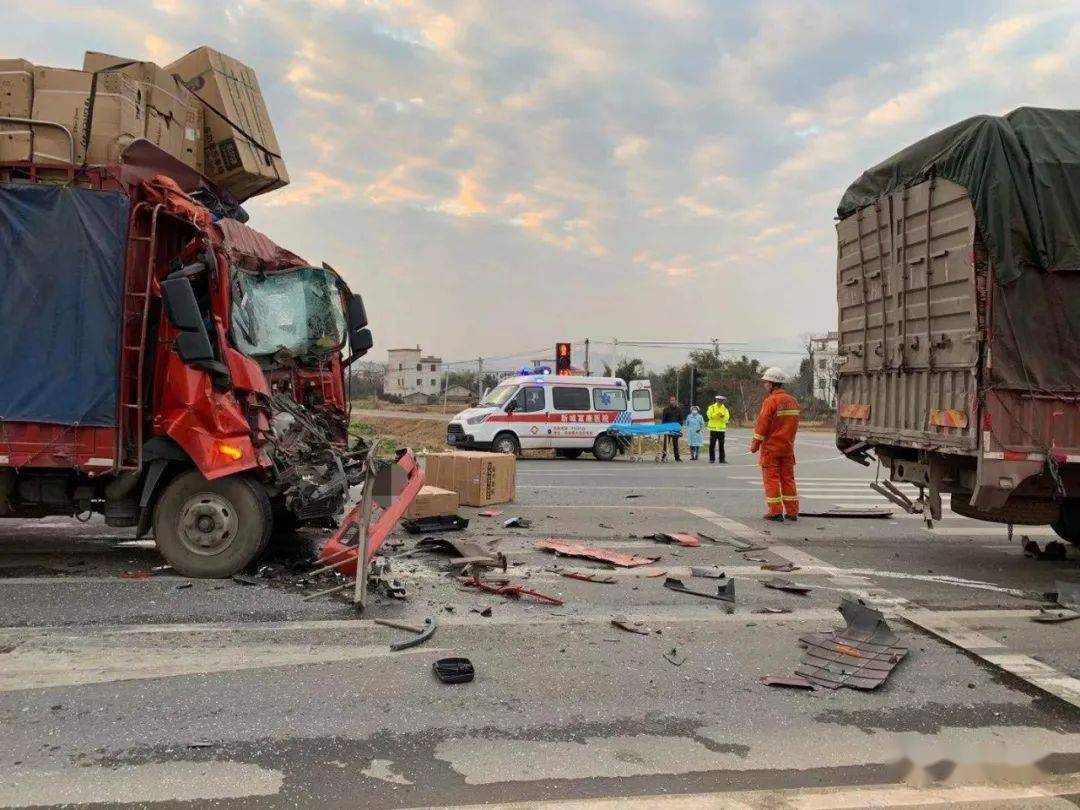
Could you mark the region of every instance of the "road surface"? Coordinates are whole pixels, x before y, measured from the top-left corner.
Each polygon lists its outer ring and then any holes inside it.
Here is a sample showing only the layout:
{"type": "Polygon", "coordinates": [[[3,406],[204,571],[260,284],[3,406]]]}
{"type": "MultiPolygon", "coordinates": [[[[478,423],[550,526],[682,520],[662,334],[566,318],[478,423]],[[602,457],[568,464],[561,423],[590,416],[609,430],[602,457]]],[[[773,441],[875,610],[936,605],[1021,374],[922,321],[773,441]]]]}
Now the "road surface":
{"type": "MultiPolygon", "coordinates": [[[[731,431],[728,465],[537,460],[519,462],[516,499],[497,519],[472,516],[470,535],[497,540],[509,559],[507,579],[565,601],[561,607],[463,590],[443,569],[447,558],[423,556],[397,560],[393,573],[408,587],[408,600],[376,603],[361,620],[343,600],[302,601],[304,591],[273,581],[253,586],[172,577],[123,578],[161,562],[146,544],[122,544],[124,532],[66,520],[0,521],[0,786],[0,807],[87,802],[165,806],[185,801],[232,807],[346,807],[499,806],[648,807],[905,806],[955,800],[974,806],[1070,807],[1080,795],[1080,622],[1043,626],[1029,620],[1059,579],[1080,579],[1076,549],[1063,561],[1027,559],[1019,547],[1020,533],[1046,543],[1048,530],[1020,530],[1011,544],[1004,529],[951,515],[931,529],[904,513],[883,521],[804,519],[794,524],[766,524],[758,472],[745,431],[731,431]],[[801,654],[799,637],[841,624],[836,608],[845,592],[883,609],[909,652],[880,690],[794,691],[763,686],[761,676],[792,674],[801,654]],[[590,562],[547,556],[533,545],[549,536],[660,558],[651,567],[608,572],[615,584],[580,582],[552,570],[587,571],[590,562]],[[689,565],[717,565],[736,581],[735,606],[673,592],[647,573],[670,571],[698,590],[715,583],[689,576],[689,565]],[[391,654],[387,643],[402,634],[369,621],[376,616],[418,621],[435,615],[440,627],[426,646],[391,654]],[[445,687],[430,674],[433,660],[449,655],[468,655],[479,672],[472,684],[445,687]],[[799,566],[783,576],[813,587],[805,597],[767,589],[758,557],[799,566]],[[657,531],[701,532],[717,539],[695,548],[673,547],[646,537],[657,531]],[[609,622],[618,613],[642,623],[650,635],[627,634],[609,622]],[[504,529],[501,520],[516,514],[534,521],[529,530],[504,529]]],[[[872,472],[837,457],[827,434],[800,438],[798,474],[804,508],[882,503],[866,486],[872,472]]],[[[397,553],[411,549],[416,538],[401,535],[397,553]]]]}

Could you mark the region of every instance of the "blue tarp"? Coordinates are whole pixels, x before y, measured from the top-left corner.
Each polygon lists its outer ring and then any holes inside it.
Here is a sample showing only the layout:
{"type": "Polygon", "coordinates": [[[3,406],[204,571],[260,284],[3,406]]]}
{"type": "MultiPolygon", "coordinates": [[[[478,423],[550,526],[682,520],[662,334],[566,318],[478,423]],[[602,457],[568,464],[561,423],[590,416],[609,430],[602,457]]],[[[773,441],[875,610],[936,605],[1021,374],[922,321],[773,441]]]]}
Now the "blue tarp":
{"type": "Polygon", "coordinates": [[[637,425],[629,424],[612,424],[609,429],[611,433],[619,433],[634,436],[662,435],[669,434],[681,433],[682,427],[679,423],[664,423],[662,424],[641,424],[637,425]]]}
{"type": "Polygon", "coordinates": [[[49,185],[0,184],[0,374],[0,420],[111,427],[116,424],[120,316],[129,203],[125,194],[49,185]]]}

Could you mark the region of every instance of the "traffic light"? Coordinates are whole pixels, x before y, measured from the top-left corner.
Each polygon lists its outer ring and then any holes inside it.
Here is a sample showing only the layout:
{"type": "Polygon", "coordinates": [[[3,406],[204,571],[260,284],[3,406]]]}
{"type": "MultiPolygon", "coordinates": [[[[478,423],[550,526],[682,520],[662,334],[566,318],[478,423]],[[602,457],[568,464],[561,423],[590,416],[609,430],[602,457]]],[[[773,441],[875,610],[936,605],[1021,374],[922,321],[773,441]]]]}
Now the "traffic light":
{"type": "Polygon", "coordinates": [[[556,375],[569,375],[572,373],[571,368],[571,343],[567,342],[558,342],[556,345],[556,375]]]}

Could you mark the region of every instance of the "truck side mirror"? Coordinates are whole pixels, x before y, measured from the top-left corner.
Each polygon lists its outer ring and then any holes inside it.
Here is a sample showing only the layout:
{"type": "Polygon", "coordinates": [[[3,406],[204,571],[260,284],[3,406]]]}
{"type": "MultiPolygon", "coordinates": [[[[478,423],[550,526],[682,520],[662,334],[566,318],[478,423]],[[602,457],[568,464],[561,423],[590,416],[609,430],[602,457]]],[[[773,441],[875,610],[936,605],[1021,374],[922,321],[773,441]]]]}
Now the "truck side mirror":
{"type": "Polygon", "coordinates": [[[346,320],[349,338],[350,354],[346,361],[346,366],[350,365],[356,360],[365,355],[374,345],[373,336],[370,329],[366,328],[368,321],[364,304],[361,296],[349,293],[346,308],[346,320]]]}
{"type": "Polygon", "coordinates": [[[214,358],[213,348],[189,278],[183,275],[171,275],[161,283],[165,313],[172,325],[181,332],[174,341],[174,347],[181,359],[188,364],[212,362],[214,358]]]}

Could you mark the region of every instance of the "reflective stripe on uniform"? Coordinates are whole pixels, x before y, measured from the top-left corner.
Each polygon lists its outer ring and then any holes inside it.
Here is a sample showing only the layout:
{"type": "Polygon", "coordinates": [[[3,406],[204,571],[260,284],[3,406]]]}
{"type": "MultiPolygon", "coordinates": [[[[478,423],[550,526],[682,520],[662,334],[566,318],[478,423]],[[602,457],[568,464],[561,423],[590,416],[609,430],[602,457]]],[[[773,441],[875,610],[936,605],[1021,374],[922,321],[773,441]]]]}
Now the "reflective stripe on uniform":
{"type": "Polygon", "coordinates": [[[797,501],[799,496],[795,495],[783,495],[781,500],[797,501]]]}
{"type": "Polygon", "coordinates": [[[764,441],[765,437],[757,433],[754,433],[752,437],[755,440],[760,441],[764,441]]]}
{"type": "Polygon", "coordinates": [[[783,499],[780,497],[766,497],[766,503],[781,503],[783,499]]]}
{"type": "Polygon", "coordinates": [[[800,416],[800,410],[796,409],[792,410],[788,410],[777,410],[776,415],[779,416],[800,416]]]}

